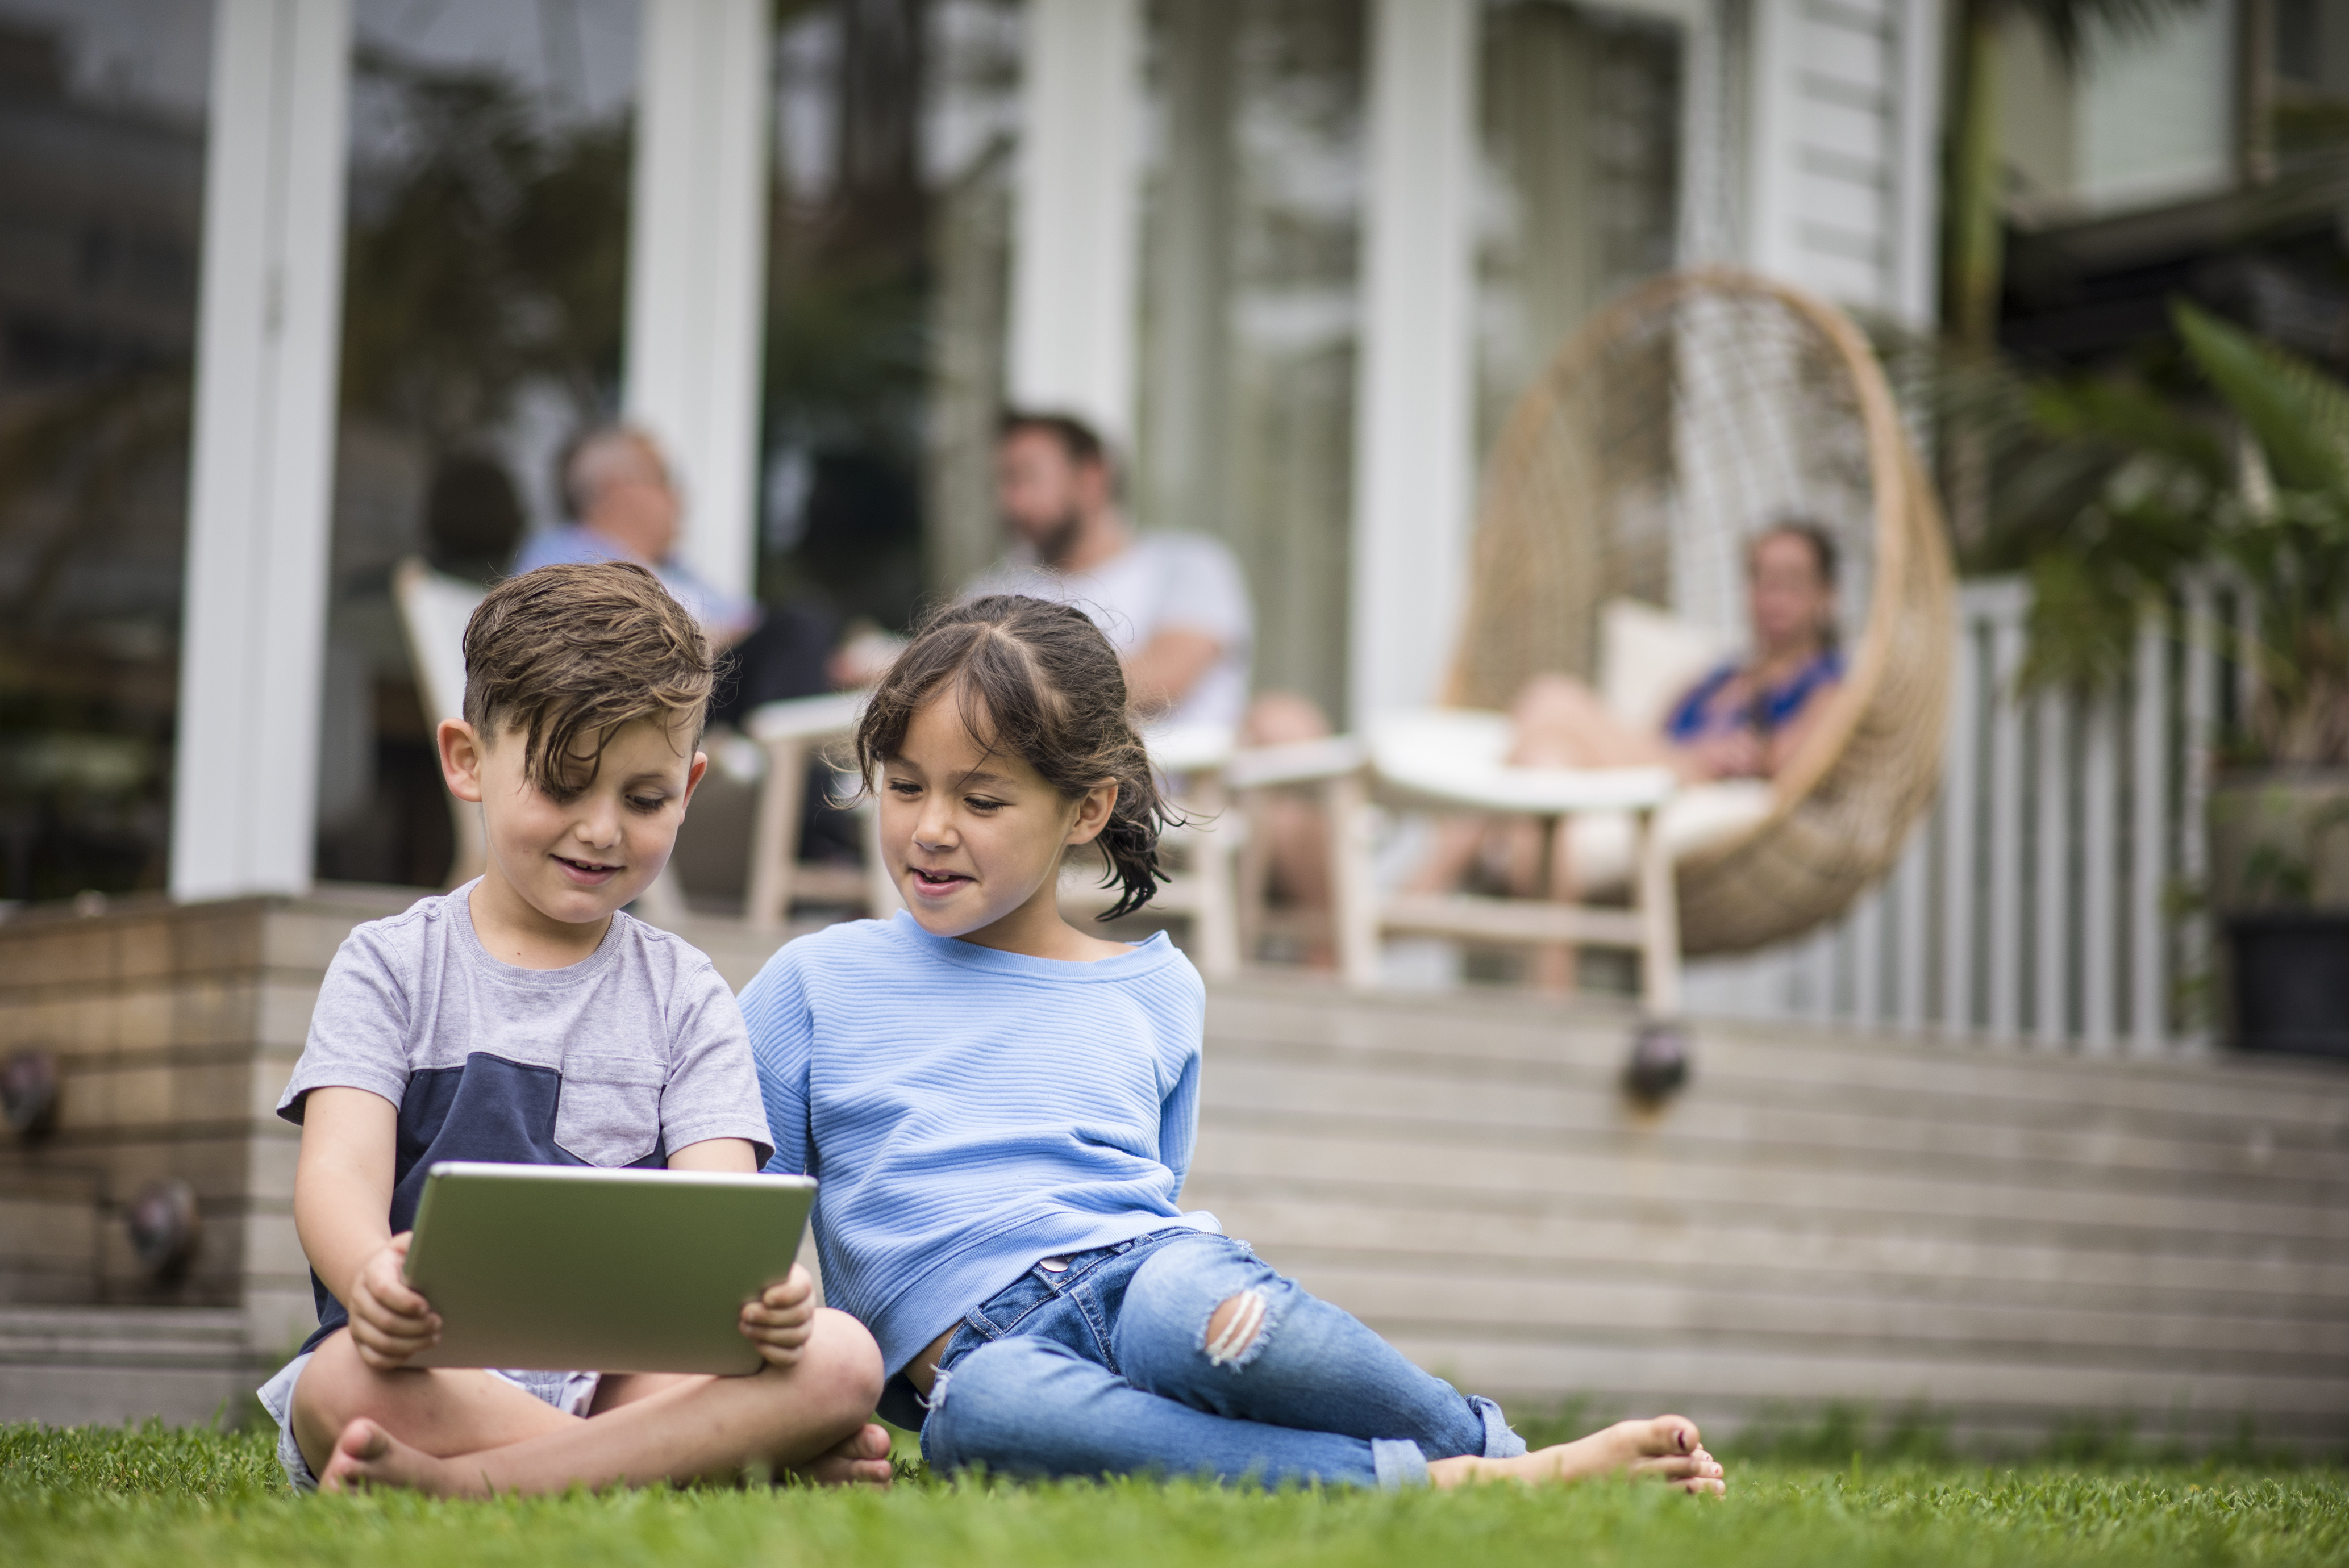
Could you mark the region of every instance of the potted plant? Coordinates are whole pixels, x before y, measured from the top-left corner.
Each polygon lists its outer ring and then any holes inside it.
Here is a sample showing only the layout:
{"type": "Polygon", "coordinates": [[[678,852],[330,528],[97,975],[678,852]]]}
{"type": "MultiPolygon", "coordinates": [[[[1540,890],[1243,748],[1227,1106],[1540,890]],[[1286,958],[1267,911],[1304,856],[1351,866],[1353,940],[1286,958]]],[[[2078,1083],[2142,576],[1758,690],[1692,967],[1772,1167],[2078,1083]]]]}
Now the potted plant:
{"type": "MultiPolygon", "coordinates": [[[[2142,614],[2195,573],[2219,573],[2250,596],[2253,634],[2229,650],[2250,663],[2255,696],[2224,743],[2209,801],[2209,905],[2226,934],[2223,985],[2230,1037],[2240,1047],[2349,1057],[2349,385],[2190,304],[2178,301],[2171,314],[2197,386],[2159,377],[2046,383],[2023,390],[2019,400],[2033,438],[2000,488],[2002,549],[2023,562],[2034,588],[2025,683],[2106,686],[2127,668],[2142,614]],[[2230,418],[2213,419],[2209,391],[2230,418]]],[[[2220,628],[2187,625],[2188,637],[2217,638],[2220,628]]]]}

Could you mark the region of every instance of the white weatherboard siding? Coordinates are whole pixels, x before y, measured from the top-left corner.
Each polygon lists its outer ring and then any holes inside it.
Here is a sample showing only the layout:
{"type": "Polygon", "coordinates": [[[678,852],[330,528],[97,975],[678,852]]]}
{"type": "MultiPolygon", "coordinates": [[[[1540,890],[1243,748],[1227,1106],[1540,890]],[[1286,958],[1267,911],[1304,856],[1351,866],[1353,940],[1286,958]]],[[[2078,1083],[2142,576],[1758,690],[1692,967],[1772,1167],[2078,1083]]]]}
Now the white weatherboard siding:
{"type": "Polygon", "coordinates": [[[726,591],[747,594],[754,574],[760,376],[766,227],[769,5],[762,0],[646,0],[632,197],[624,406],[628,416],[655,433],[683,480],[688,512],[679,552],[708,581],[726,591]]]}
{"type": "Polygon", "coordinates": [[[1893,166],[1895,183],[1891,207],[1896,239],[1891,265],[1889,308],[1907,325],[1930,329],[1939,318],[1940,131],[1944,15],[1941,0],[1905,0],[1894,49],[1897,121],[1893,166]]]}
{"type": "Polygon", "coordinates": [[[1016,406],[1078,413],[1122,445],[1133,431],[1137,324],[1138,105],[1143,101],[1141,9],[1137,0],[1031,0],[1025,13],[1023,108],[1016,206],[1009,379],[1016,406]]]}
{"type": "Polygon", "coordinates": [[[351,17],[347,0],[222,0],[215,13],[170,886],[180,900],[304,891],[311,881],[343,262],[346,114],[351,17]]]}
{"type": "Polygon", "coordinates": [[[1938,0],[1757,0],[1754,11],[1749,181],[1750,259],[1759,269],[1846,304],[1922,325],[1931,317],[1936,278],[1933,259],[1937,190],[1934,170],[1940,17],[1938,0]]]}
{"type": "Polygon", "coordinates": [[[2238,110],[2235,48],[2238,6],[2228,0],[2206,0],[2197,8],[2171,17],[2149,36],[2098,36],[2077,99],[2075,197],[2086,211],[2109,211],[2207,195],[2226,188],[2235,177],[2238,110]]]}
{"type": "Polygon", "coordinates": [[[1357,379],[1352,605],[1349,665],[1350,721],[1433,701],[1450,661],[1462,594],[1476,458],[1473,449],[1475,259],[1471,205],[1476,141],[1475,7],[1440,0],[1377,0],[1372,26],[1369,118],[1370,178],[1361,263],[1362,343],[1357,379]]]}

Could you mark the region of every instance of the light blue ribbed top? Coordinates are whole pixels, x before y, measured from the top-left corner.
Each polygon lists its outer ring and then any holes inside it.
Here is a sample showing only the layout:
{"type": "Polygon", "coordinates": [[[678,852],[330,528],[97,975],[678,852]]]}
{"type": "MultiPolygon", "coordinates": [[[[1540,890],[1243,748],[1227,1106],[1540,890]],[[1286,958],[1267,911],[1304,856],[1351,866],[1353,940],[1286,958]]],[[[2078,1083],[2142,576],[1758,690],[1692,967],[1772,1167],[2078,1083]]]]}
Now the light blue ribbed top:
{"type": "Polygon", "coordinates": [[[842,923],[787,944],[741,994],[775,1153],[766,1169],[820,1178],[814,1224],[827,1303],[861,1319],[874,1335],[892,1377],[927,1344],[1043,1257],[1115,1243],[1185,1221],[1175,1205],[1195,1140],[1205,989],[1192,965],[1161,933],[1124,954],[1089,964],[1035,958],[929,934],[903,912],[890,921],[842,923]]]}

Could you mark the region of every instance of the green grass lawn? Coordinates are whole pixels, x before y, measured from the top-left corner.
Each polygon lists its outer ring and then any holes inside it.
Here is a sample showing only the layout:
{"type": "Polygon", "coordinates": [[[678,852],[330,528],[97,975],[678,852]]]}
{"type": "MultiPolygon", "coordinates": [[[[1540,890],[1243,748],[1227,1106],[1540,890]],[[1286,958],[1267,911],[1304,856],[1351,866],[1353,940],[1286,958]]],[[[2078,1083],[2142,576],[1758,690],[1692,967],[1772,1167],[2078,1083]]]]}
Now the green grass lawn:
{"type": "Polygon", "coordinates": [[[794,1568],[801,1564],[1134,1568],[1243,1562],[1265,1566],[1303,1563],[1647,1565],[2145,1563],[2339,1565],[2349,1562],[2349,1478],[2341,1470],[2209,1460],[2198,1465],[2050,1461],[1988,1467],[1938,1458],[1812,1464],[1782,1455],[1739,1462],[1725,1503],[1611,1483],[1543,1493],[1500,1487],[1458,1493],[1249,1492],[1182,1484],[952,1486],[918,1478],[885,1495],[706,1489],[481,1503],[441,1503],[401,1496],[294,1499],[282,1486],[266,1434],[0,1427],[0,1559],[13,1564],[77,1563],[187,1568],[248,1563],[425,1565],[657,1563],[662,1568],[794,1568]]]}

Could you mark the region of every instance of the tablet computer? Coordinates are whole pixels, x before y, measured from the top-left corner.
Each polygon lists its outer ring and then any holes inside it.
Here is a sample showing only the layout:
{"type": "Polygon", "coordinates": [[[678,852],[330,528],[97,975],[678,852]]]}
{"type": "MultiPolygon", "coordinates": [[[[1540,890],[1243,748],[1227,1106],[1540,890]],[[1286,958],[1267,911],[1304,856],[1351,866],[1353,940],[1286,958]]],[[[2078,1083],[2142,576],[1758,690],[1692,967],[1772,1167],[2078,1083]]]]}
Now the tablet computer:
{"type": "Polygon", "coordinates": [[[758,1370],[762,1357],[739,1329],[740,1308],[792,1268],[814,1199],[816,1181],[806,1177],[653,1170],[443,1161],[430,1167],[406,1262],[405,1277],[443,1319],[440,1341],[409,1362],[409,1366],[739,1374],[758,1370]]]}

